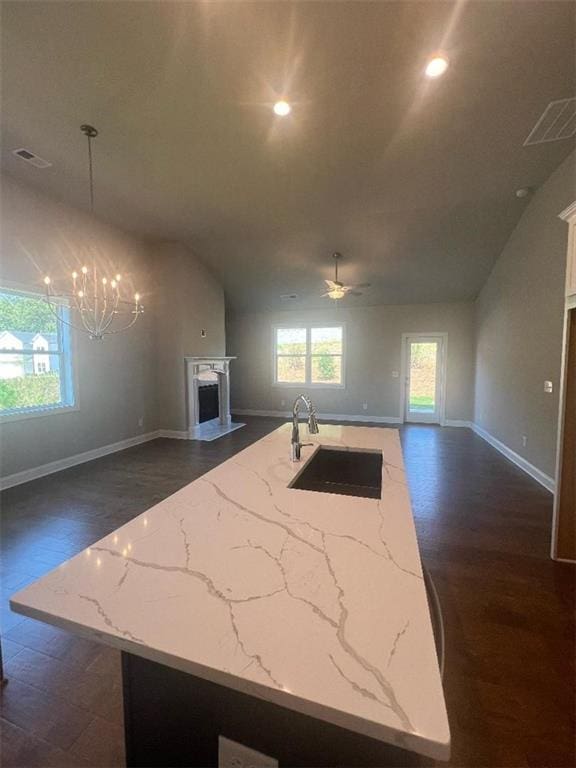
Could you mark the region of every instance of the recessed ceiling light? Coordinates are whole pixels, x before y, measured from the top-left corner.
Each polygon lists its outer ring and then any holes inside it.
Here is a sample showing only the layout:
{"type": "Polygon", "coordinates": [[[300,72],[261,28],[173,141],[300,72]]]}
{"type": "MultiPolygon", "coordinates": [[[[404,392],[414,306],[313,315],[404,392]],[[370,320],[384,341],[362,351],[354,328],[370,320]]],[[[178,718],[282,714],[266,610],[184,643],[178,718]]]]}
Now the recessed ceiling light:
{"type": "Polygon", "coordinates": [[[439,77],[445,73],[449,65],[449,59],[442,55],[432,58],[428,63],[425,70],[426,77],[435,78],[439,77]]]}
{"type": "Polygon", "coordinates": [[[285,101],[282,100],[275,103],[273,109],[274,113],[279,116],[287,116],[291,111],[291,106],[285,101]]]}

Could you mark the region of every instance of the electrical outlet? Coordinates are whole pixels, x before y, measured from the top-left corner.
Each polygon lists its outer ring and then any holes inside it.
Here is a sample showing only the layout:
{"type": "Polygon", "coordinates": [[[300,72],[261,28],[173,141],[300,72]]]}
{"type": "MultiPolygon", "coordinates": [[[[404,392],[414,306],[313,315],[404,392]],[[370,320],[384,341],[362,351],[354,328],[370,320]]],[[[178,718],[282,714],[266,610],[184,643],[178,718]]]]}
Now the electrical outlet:
{"type": "Polygon", "coordinates": [[[526,435],[522,435],[522,446],[525,447],[527,446],[527,439],[528,439],[526,435]]]}
{"type": "Polygon", "coordinates": [[[553,391],[553,382],[551,381],[545,381],[544,384],[544,392],[547,393],[552,393],[553,391]]]}
{"type": "Polygon", "coordinates": [[[283,398],[280,403],[281,407],[285,407],[285,401],[283,398]]]}
{"type": "Polygon", "coordinates": [[[392,377],[397,378],[399,377],[399,371],[395,370],[393,370],[392,373],[392,377]]]}
{"type": "Polygon", "coordinates": [[[218,768],[278,768],[278,762],[275,758],[265,755],[242,744],[233,741],[223,736],[219,735],[218,744],[218,768]]]}
{"type": "Polygon", "coordinates": [[[362,406],[363,410],[367,411],[366,410],[368,409],[368,405],[367,403],[363,403],[362,406]]]}
{"type": "Polygon", "coordinates": [[[138,420],[138,427],[143,427],[144,423],[144,418],[142,415],[138,420]]]}

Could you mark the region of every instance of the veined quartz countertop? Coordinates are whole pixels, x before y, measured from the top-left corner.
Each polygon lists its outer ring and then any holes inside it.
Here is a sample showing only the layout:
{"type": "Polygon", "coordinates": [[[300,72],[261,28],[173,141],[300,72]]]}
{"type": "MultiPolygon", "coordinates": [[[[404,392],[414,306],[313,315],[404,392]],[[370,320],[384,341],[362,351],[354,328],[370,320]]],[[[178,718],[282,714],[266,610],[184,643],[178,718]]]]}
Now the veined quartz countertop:
{"type": "Polygon", "coordinates": [[[302,425],[302,439],[315,445],[302,448],[302,463],[292,464],[289,459],[291,424],[284,425],[65,563],[11,598],[14,611],[374,738],[441,759],[449,757],[450,734],[397,429],[320,425],[320,433],[310,437],[302,425]],[[378,500],[298,490],[287,487],[319,444],[383,451],[382,499],[378,500]]]}

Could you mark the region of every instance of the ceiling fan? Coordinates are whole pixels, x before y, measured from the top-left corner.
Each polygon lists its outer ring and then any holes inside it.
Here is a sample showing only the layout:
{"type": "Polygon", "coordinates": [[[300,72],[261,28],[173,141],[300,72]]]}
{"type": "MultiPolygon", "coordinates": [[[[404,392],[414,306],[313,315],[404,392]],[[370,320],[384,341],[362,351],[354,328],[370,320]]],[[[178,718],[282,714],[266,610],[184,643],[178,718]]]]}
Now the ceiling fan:
{"type": "Polygon", "coordinates": [[[340,281],[338,279],[338,260],[342,258],[341,254],[337,252],[334,252],[333,257],[335,264],[335,280],[325,280],[328,291],[322,294],[322,297],[328,297],[334,300],[338,300],[344,298],[346,295],[361,296],[363,292],[356,290],[360,288],[366,288],[370,286],[370,283],[364,283],[353,285],[345,285],[340,281]]]}

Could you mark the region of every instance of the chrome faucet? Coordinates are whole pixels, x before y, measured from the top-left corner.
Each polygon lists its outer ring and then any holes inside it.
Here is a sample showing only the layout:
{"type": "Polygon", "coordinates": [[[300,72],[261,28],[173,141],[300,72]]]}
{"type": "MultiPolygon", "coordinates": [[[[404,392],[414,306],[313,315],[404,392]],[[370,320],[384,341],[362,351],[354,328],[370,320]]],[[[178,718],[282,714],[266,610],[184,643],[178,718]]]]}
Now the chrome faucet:
{"type": "Polygon", "coordinates": [[[295,400],[293,406],[293,424],[291,442],[291,462],[299,462],[301,458],[301,447],[308,444],[301,444],[299,434],[299,423],[298,419],[300,404],[304,403],[308,412],[308,428],[309,434],[318,434],[319,429],[316,417],[315,407],[307,396],[303,394],[299,394],[295,400]]]}

